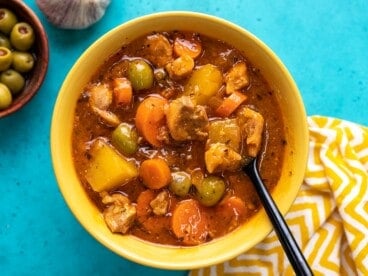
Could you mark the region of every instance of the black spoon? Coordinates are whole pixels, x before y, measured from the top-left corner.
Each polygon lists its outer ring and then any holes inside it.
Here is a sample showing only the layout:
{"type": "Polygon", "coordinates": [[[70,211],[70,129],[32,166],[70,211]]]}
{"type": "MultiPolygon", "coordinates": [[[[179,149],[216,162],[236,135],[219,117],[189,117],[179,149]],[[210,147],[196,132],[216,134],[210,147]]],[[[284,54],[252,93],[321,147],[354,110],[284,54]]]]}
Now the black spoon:
{"type": "Polygon", "coordinates": [[[262,202],[266,212],[270,220],[283,248],[297,276],[298,275],[313,275],[313,273],[300,249],[283,217],[272,198],[264,184],[260,176],[257,166],[257,158],[254,158],[252,161],[243,167],[243,171],[249,176],[255,186],[257,192],[262,202]]]}

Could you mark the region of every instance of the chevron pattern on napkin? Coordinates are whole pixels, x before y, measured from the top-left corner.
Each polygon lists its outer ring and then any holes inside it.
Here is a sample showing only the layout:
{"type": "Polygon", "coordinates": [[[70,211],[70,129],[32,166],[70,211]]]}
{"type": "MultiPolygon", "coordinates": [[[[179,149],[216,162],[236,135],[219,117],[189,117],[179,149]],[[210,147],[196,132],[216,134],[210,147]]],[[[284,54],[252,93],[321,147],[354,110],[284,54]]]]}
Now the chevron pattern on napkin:
{"type": "MultiPolygon", "coordinates": [[[[308,118],[310,137],[308,166],[300,192],[285,218],[289,226],[308,261],[315,275],[368,275],[368,128],[354,123],[333,118],[318,116],[313,116],[308,118]]],[[[226,275],[295,275],[274,231],[272,231],[262,242],[248,251],[229,261],[209,267],[191,271],[189,276],[226,275]]]]}

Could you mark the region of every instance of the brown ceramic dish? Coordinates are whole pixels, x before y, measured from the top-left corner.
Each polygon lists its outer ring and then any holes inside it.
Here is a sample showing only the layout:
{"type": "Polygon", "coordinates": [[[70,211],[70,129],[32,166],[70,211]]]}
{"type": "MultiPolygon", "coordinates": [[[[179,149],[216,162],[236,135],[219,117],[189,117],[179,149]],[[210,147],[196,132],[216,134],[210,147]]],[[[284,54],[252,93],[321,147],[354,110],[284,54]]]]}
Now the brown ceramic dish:
{"type": "Polygon", "coordinates": [[[0,118],[1,118],[13,113],[21,108],[28,102],[29,102],[39,89],[45,77],[47,70],[49,58],[49,52],[47,35],[40,21],[35,13],[24,3],[18,0],[13,1],[5,0],[0,0],[0,7],[9,9],[15,13],[19,21],[23,21],[29,23],[33,28],[36,36],[35,43],[32,47],[36,58],[35,66],[34,67],[26,79],[26,84],[21,93],[14,98],[12,104],[7,108],[3,110],[0,110],[0,118]]]}

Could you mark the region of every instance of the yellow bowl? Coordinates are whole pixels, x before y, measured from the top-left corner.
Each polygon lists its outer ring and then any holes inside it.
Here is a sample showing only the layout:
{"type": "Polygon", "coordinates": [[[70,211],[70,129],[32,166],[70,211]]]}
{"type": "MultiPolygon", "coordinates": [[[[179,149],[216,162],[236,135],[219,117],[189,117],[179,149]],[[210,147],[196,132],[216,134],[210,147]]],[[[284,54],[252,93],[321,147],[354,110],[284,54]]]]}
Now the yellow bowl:
{"type": "Polygon", "coordinates": [[[138,263],[149,266],[166,269],[190,269],[212,265],[228,260],[251,248],[265,238],[272,228],[267,216],[263,209],[254,216],[250,221],[226,236],[198,246],[190,247],[183,247],[167,246],[150,243],[128,235],[112,234],[105,224],[102,215],[88,197],[79,181],[73,164],[71,139],[75,106],[78,98],[84,86],[107,57],[118,50],[125,44],[143,35],[154,31],[185,30],[198,32],[211,37],[223,40],[243,51],[254,66],[260,69],[278,98],[282,106],[288,141],[281,178],[272,194],[279,208],[283,214],[287,212],[296,197],[303,180],[307,160],[308,142],[308,133],[305,109],[297,87],[288,71],[279,59],[263,42],[247,31],[227,21],[208,15],[190,12],[164,12],[145,16],[132,20],[117,27],[102,36],[85,51],[75,64],[67,76],[60,90],[54,110],[51,131],[51,146],[53,165],[60,190],[72,212],[89,233],[105,246],[121,256],[138,263]]]}

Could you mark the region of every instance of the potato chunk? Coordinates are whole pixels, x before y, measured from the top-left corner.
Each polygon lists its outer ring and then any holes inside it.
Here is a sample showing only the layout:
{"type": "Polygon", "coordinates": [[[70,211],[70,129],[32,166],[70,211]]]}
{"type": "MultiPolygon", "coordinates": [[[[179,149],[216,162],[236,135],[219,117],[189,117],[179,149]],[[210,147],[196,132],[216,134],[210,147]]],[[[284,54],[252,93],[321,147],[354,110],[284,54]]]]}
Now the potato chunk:
{"type": "Polygon", "coordinates": [[[228,146],[237,152],[240,152],[241,146],[241,131],[236,119],[224,119],[210,122],[209,130],[208,143],[210,144],[219,142],[224,144],[228,146]]]}
{"type": "Polygon", "coordinates": [[[127,160],[102,139],[96,139],[93,143],[89,152],[91,159],[88,167],[86,171],[85,177],[94,191],[98,192],[110,190],[121,184],[123,184],[138,176],[138,170],[135,165],[127,160]]]}
{"type": "Polygon", "coordinates": [[[193,72],[184,88],[184,95],[190,96],[194,103],[202,105],[207,104],[209,99],[216,94],[221,87],[223,82],[222,78],[222,74],[218,67],[211,64],[207,64],[193,71],[193,72]]]}

